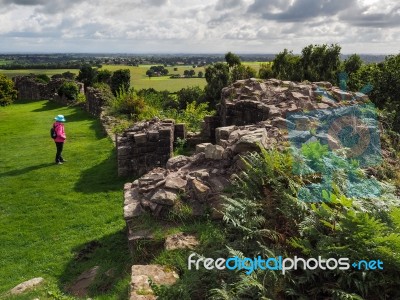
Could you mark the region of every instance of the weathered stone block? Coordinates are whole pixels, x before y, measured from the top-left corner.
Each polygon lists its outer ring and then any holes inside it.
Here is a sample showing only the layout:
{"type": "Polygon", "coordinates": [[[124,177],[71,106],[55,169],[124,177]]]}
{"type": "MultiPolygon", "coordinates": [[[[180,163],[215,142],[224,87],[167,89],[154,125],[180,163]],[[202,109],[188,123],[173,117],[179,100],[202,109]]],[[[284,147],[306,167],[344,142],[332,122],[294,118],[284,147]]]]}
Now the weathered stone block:
{"type": "Polygon", "coordinates": [[[206,202],[211,192],[211,189],[203,183],[197,179],[195,179],[191,181],[191,188],[194,196],[196,200],[203,203],[204,202],[206,202]]]}
{"type": "Polygon", "coordinates": [[[171,285],[175,283],[179,277],[175,272],[160,265],[133,265],[132,268],[131,293],[130,300],[155,300],[156,298],[149,284],[148,278],[150,278],[155,284],[160,285],[171,285]]]}
{"type": "Polygon", "coordinates": [[[187,184],[187,180],[180,178],[182,177],[171,175],[173,176],[167,176],[165,184],[165,188],[167,188],[175,190],[184,190],[187,184]]]}
{"type": "Polygon", "coordinates": [[[241,153],[255,151],[259,151],[259,147],[261,146],[265,148],[267,147],[267,133],[264,127],[263,129],[258,129],[240,137],[237,143],[234,145],[233,150],[236,153],[241,153]]]}
{"type": "Polygon", "coordinates": [[[196,153],[206,152],[205,151],[206,147],[212,143],[200,143],[202,144],[197,144],[196,147],[196,153]]]}
{"type": "Polygon", "coordinates": [[[207,159],[220,160],[222,159],[223,151],[224,153],[224,148],[218,145],[214,145],[210,144],[206,146],[205,151],[205,156],[207,159]]]}
{"type": "Polygon", "coordinates": [[[134,137],[135,143],[139,145],[141,144],[145,144],[147,141],[147,135],[144,133],[138,133],[140,134],[135,134],[134,137]]]}
{"type": "Polygon", "coordinates": [[[174,192],[169,191],[167,190],[161,189],[157,191],[150,200],[151,201],[160,204],[170,206],[174,205],[176,201],[178,198],[177,194],[174,192]]]}
{"type": "Polygon", "coordinates": [[[159,136],[159,132],[157,131],[150,131],[147,133],[147,137],[148,141],[153,142],[158,142],[159,136]]]}
{"type": "Polygon", "coordinates": [[[196,236],[185,233],[178,233],[173,235],[167,236],[165,243],[165,248],[166,250],[185,249],[193,249],[199,245],[199,241],[197,240],[196,236]]]}
{"type": "Polygon", "coordinates": [[[180,155],[169,159],[166,166],[167,169],[178,169],[190,162],[190,158],[186,156],[180,155]]]}
{"type": "Polygon", "coordinates": [[[119,146],[117,150],[118,154],[118,157],[123,156],[127,156],[132,153],[132,148],[128,146],[119,146]]]}
{"type": "Polygon", "coordinates": [[[32,289],[37,286],[43,283],[44,281],[45,280],[41,277],[37,277],[39,278],[34,278],[30,280],[24,282],[20,284],[19,284],[9,291],[11,295],[16,295],[21,294],[28,290],[32,289]]]}

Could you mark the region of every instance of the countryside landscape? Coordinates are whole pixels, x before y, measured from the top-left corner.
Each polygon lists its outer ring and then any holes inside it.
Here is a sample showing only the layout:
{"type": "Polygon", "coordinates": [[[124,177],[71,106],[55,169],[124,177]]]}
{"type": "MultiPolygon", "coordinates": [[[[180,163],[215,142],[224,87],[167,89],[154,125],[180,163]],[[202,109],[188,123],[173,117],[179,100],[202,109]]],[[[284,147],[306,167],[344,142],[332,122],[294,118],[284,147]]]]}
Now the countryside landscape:
{"type": "Polygon", "coordinates": [[[172,0],[134,1],[130,3],[97,0],[66,3],[59,1],[3,1],[0,13],[4,23],[0,31],[0,250],[0,299],[10,300],[147,299],[290,299],[400,299],[400,53],[399,10],[395,1],[356,0],[347,2],[309,1],[210,0],[179,4],[172,0]]]}

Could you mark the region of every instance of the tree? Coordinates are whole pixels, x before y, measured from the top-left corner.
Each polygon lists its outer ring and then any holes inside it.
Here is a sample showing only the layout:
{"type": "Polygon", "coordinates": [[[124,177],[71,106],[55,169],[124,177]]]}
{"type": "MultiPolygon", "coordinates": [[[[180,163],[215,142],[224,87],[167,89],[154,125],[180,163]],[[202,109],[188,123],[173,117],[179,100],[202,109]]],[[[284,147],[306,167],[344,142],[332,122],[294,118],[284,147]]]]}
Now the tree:
{"type": "Polygon", "coordinates": [[[195,75],[195,71],[192,69],[193,70],[189,70],[189,77],[193,77],[195,75]]]}
{"type": "Polygon", "coordinates": [[[362,61],[360,56],[356,54],[353,54],[344,61],[343,66],[344,70],[349,76],[354,73],[358,71],[361,67],[362,65],[362,61]]]}
{"type": "Polygon", "coordinates": [[[271,64],[263,63],[265,64],[261,64],[259,71],[259,78],[264,79],[274,78],[273,77],[273,73],[272,69],[271,64]]]}
{"type": "Polygon", "coordinates": [[[99,70],[97,76],[97,82],[101,83],[105,83],[110,84],[111,82],[111,78],[113,74],[110,70],[105,69],[103,70],[99,70]]]}
{"type": "Polygon", "coordinates": [[[291,50],[290,52],[286,49],[283,50],[285,51],[278,53],[273,61],[272,69],[274,77],[280,79],[287,80],[302,81],[302,71],[300,57],[293,54],[291,50]]]}
{"type": "Polygon", "coordinates": [[[96,81],[97,77],[97,70],[91,67],[91,66],[87,64],[83,66],[82,66],[80,70],[78,75],[77,80],[83,83],[84,83],[85,87],[86,88],[93,85],[96,81]]]}
{"type": "Polygon", "coordinates": [[[128,69],[121,69],[114,72],[111,78],[111,90],[115,96],[120,89],[128,90],[130,87],[130,70],[128,69]]]}
{"type": "Polygon", "coordinates": [[[179,109],[184,110],[182,109],[186,109],[187,105],[192,102],[195,101],[197,104],[202,103],[206,100],[204,98],[205,96],[204,91],[197,86],[193,86],[195,87],[190,87],[184,88],[178,91],[177,94],[178,101],[179,105],[179,109]]]}
{"type": "Polygon", "coordinates": [[[202,78],[204,75],[205,74],[201,71],[199,71],[198,74],[198,78],[202,78]]]}
{"type": "Polygon", "coordinates": [[[146,71],[146,75],[150,78],[149,79],[154,76],[155,72],[154,74],[154,70],[150,69],[146,71]]]}
{"type": "Polygon", "coordinates": [[[239,56],[236,55],[231,52],[229,52],[225,54],[225,59],[229,67],[230,68],[234,68],[232,67],[237,66],[241,64],[241,60],[240,60],[239,56]]]}
{"type": "Polygon", "coordinates": [[[332,83],[336,84],[338,75],[340,68],[340,55],[341,47],[336,44],[332,44],[329,46],[325,44],[321,45],[310,45],[306,47],[302,50],[301,63],[304,75],[303,79],[311,81],[329,81],[332,83]]]}
{"type": "Polygon", "coordinates": [[[10,104],[14,102],[17,98],[17,91],[15,90],[13,81],[2,74],[0,74],[0,104],[1,106],[5,106],[10,104]]]}
{"type": "Polygon", "coordinates": [[[231,71],[231,81],[233,82],[237,80],[239,80],[251,78],[256,77],[256,71],[252,68],[249,66],[240,65],[236,65],[231,71]]]}
{"type": "Polygon", "coordinates": [[[229,81],[229,69],[227,64],[221,63],[216,63],[206,68],[205,77],[207,82],[207,86],[205,87],[206,99],[209,103],[211,109],[215,109],[216,105],[219,101],[221,97],[221,93],[222,89],[228,85],[229,81]]]}
{"type": "MultiPolygon", "coordinates": [[[[154,76],[154,74],[162,75],[164,76],[168,75],[169,71],[164,66],[160,65],[158,66],[151,66],[150,69],[151,70],[153,71],[153,75],[151,76],[154,76]]],[[[149,77],[151,77],[150,75],[149,77]]]]}

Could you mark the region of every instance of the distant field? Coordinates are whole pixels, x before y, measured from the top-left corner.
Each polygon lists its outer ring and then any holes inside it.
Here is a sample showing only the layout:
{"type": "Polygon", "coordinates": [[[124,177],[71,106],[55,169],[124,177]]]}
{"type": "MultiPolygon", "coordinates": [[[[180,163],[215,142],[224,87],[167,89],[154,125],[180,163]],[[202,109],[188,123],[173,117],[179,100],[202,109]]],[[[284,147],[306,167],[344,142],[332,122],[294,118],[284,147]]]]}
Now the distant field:
{"type": "MultiPolygon", "coordinates": [[[[206,84],[206,80],[203,78],[193,78],[171,79],[167,76],[159,77],[154,77],[150,78],[146,75],[146,71],[153,65],[139,65],[139,67],[116,65],[104,65],[102,69],[107,69],[113,71],[120,69],[129,69],[131,73],[131,84],[136,90],[148,88],[153,88],[157,90],[167,90],[171,92],[175,92],[183,88],[190,86],[198,86],[202,89],[206,84]]],[[[174,74],[178,74],[183,75],[184,71],[193,69],[196,73],[196,76],[201,71],[204,76],[205,71],[205,67],[198,67],[194,68],[191,66],[177,66],[175,67],[167,67],[169,75],[174,74]],[[177,68],[177,71],[174,71],[174,68],[177,68]]]]}
{"type": "Polygon", "coordinates": [[[5,64],[9,62],[8,60],[0,59],[0,66],[5,64]]]}
{"type": "MultiPolygon", "coordinates": [[[[137,90],[149,88],[153,88],[157,90],[167,90],[171,92],[175,92],[183,88],[190,86],[198,86],[201,88],[205,87],[206,83],[205,77],[199,78],[195,77],[193,78],[171,79],[167,76],[159,77],[153,77],[149,79],[146,75],[146,72],[152,65],[139,65],[139,67],[119,65],[105,65],[101,68],[113,71],[120,69],[129,69],[131,74],[131,85],[137,90]]],[[[69,71],[75,74],[79,74],[79,70],[75,69],[37,69],[15,70],[0,70],[0,74],[4,74],[10,78],[19,75],[27,75],[31,73],[38,74],[46,74],[50,76],[62,73],[69,71]]],[[[169,74],[178,74],[183,75],[184,71],[194,69],[196,75],[201,71],[205,74],[205,67],[198,67],[194,68],[190,65],[180,65],[173,67],[167,67],[169,74]],[[177,71],[173,70],[177,67],[177,71]]],[[[263,62],[243,62],[244,65],[247,65],[253,68],[258,72],[262,63],[263,62]]],[[[2,61],[0,59],[0,66],[2,61]]]]}
{"type": "Polygon", "coordinates": [[[243,62],[241,63],[247,66],[249,66],[256,70],[257,74],[258,74],[261,64],[272,64],[272,62],[243,62]]]}

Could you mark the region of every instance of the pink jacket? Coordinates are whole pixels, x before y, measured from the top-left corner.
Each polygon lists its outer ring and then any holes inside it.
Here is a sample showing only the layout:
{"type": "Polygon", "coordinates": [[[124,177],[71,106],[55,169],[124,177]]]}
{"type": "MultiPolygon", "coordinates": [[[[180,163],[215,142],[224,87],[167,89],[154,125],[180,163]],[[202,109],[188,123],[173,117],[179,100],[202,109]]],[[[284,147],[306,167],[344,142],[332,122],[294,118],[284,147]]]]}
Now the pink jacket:
{"type": "Polygon", "coordinates": [[[61,122],[55,122],[53,125],[54,129],[55,127],[55,132],[57,133],[57,137],[55,138],[55,142],[64,142],[66,138],[66,135],[64,129],[64,124],[61,122]]]}

